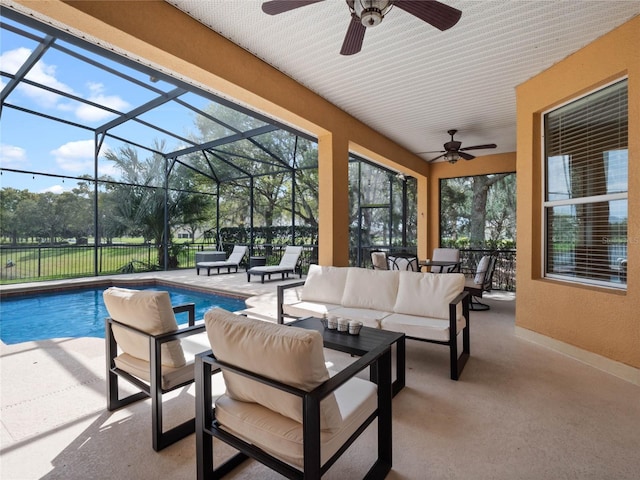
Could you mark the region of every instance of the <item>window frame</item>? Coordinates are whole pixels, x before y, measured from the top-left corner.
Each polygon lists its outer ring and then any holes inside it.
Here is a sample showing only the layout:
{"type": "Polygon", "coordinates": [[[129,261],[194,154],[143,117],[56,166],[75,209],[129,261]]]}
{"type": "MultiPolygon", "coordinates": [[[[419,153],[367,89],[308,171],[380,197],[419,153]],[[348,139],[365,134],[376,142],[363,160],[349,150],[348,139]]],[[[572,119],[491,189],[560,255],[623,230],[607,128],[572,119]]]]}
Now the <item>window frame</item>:
{"type": "MultiPolygon", "coordinates": [[[[628,177],[626,192],[610,193],[580,197],[571,197],[563,199],[548,200],[549,195],[547,173],[548,162],[546,136],[546,126],[548,115],[566,106],[580,101],[585,98],[595,94],[621,82],[625,82],[628,96],[628,76],[625,75],[564,102],[542,112],[540,118],[541,158],[541,203],[542,209],[540,218],[541,222],[541,270],[543,278],[551,279],[573,284],[580,285],[603,287],[626,291],[627,287],[626,279],[615,282],[611,280],[607,281],[593,278],[548,271],[550,248],[548,236],[549,221],[548,214],[555,207],[573,207],[577,205],[595,205],[601,203],[611,203],[616,201],[623,200],[627,202],[627,226],[629,216],[628,212],[629,208],[628,198],[629,190],[628,177]]],[[[629,162],[628,149],[628,138],[629,132],[627,124],[627,175],[629,162]]],[[[628,124],[628,103],[627,105],[627,122],[628,124]]],[[[576,266],[575,260],[572,266],[576,266]]]]}

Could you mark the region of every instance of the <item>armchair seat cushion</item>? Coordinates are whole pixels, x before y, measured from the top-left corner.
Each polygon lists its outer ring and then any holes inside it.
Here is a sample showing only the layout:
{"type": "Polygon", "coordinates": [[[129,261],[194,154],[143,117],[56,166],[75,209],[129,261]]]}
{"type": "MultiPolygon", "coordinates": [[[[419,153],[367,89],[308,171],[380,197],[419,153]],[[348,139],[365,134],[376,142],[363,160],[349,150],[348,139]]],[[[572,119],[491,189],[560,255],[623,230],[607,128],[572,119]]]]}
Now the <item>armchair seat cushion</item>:
{"type": "MultiPolygon", "coordinates": [[[[210,348],[206,332],[202,332],[182,339],[180,340],[186,361],[184,365],[180,367],[172,367],[163,365],[161,379],[161,388],[164,390],[170,390],[177,386],[194,380],[194,359],[196,354],[209,350],[210,348]]],[[[150,363],[145,360],[140,359],[126,353],[122,353],[114,359],[115,365],[120,369],[140,379],[150,382],[150,363]]]]}
{"type": "MultiPolygon", "coordinates": [[[[394,313],[382,319],[380,327],[385,330],[403,332],[409,337],[433,340],[446,342],[450,340],[449,324],[449,320],[437,318],[423,317],[405,314],[394,313]]],[[[462,315],[457,316],[457,332],[461,332],[466,326],[466,318],[462,315]]]]}
{"type": "MultiPolygon", "coordinates": [[[[255,445],[282,460],[297,467],[303,467],[303,439],[302,424],[255,403],[244,402],[232,399],[226,394],[216,400],[216,417],[223,429],[255,445]]],[[[342,419],[338,429],[321,430],[321,464],[325,463],[347,440],[368,417],[376,411],[377,407],[376,385],[368,381],[354,377],[338,389],[334,393],[342,419]]]]}

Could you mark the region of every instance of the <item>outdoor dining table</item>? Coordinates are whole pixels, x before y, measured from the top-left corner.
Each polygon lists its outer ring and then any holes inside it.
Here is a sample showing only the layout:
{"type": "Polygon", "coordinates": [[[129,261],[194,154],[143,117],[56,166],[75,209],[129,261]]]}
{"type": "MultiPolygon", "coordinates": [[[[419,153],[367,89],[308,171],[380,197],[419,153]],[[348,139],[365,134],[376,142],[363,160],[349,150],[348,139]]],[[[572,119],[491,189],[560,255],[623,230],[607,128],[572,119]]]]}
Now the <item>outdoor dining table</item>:
{"type": "Polygon", "coordinates": [[[443,273],[448,273],[459,272],[460,270],[461,261],[449,260],[428,260],[419,261],[418,265],[421,271],[424,268],[437,267],[455,267],[450,269],[448,268],[443,273]]]}

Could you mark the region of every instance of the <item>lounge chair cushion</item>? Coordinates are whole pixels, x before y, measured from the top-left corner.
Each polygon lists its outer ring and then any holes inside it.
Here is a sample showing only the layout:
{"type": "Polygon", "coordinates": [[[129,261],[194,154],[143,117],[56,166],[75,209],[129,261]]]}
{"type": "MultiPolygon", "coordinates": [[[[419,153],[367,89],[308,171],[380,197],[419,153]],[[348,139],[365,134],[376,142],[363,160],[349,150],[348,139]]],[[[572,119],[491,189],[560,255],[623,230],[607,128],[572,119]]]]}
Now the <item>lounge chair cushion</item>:
{"type": "Polygon", "coordinates": [[[449,305],[458,294],[463,291],[465,279],[463,274],[451,273],[443,274],[408,272],[399,272],[399,284],[397,297],[392,312],[431,318],[449,319],[449,305]]]}
{"type": "MultiPolygon", "coordinates": [[[[150,335],[156,335],[177,331],[178,327],[172,307],[169,294],[165,291],[135,290],[117,287],[110,287],[102,293],[105,305],[111,318],[124,324],[129,325],[145,332],[150,335]]],[[[134,357],[149,363],[149,338],[118,326],[113,324],[113,334],[121,350],[134,357]]],[[[162,365],[173,368],[179,368],[184,366],[186,362],[180,341],[176,340],[163,344],[161,349],[162,365]]]]}
{"type": "MultiPolygon", "coordinates": [[[[310,391],[325,381],[329,379],[329,373],[325,365],[322,336],[319,332],[288,326],[269,323],[240,316],[219,308],[215,308],[206,312],[204,319],[209,340],[215,356],[221,361],[306,391],[310,391]]],[[[302,402],[301,398],[227,371],[223,371],[228,396],[234,400],[257,403],[297,422],[302,422],[302,402]]],[[[320,415],[322,429],[338,428],[342,420],[335,397],[332,393],[322,401],[320,415]]]]}
{"type": "Polygon", "coordinates": [[[303,301],[324,303],[329,304],[340,304],[344,291],[347,278],[348,268],[344,267],[322,266],[311,264],[300,296],[303,301]]]}
{"type": "MultiPolygon", "coordinates": [[[[303,466],[303,441],[302,424],[270,410],[259,404],[237,401],[224,394],[216,402],[216,417],[224,429],[259,447],[284,461],[299,467],[303,466]]],[[[347,440],[357,429],[377,408],[376,385],[361,378],[354,377],[335,391],[338,407],[343,420],[339,429],[321,430],[321,463],[324,464],[347,440]]]]}
{"type": "Polygon", "coordinates": [[[348,268],[347,280],[342,298],[341,305],[345,307],[350,307],[386,311],[392,313],[398,291],[398,285],[399,271],[391,271],[375,270],[360,268],[348,268]],[[377,288],[370,288],[374,284],[377,288]]]}

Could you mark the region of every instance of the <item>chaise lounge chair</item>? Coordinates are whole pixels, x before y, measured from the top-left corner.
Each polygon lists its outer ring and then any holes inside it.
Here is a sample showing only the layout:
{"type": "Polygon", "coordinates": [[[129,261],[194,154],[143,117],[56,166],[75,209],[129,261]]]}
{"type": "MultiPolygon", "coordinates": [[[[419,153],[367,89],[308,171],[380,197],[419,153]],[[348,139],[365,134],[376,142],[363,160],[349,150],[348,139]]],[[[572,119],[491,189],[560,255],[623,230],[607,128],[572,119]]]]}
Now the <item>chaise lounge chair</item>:
{"type": "MultiPolygon", "coordinates": [[[[264,278],[266,274],[270,280],[272,274],[282,274],[283,281],[290,273],[294,274],[298,265],[299,258],[302,251],[302,246],[287,246],[281,260],[279,265],[263,266],[256,266],[247,270],[247,281],[251,282],[251,275],[261,275],[261,283],[264,283],[264,278]]],[[[302,277],[302,273],[300,269],[300,278],[302,277]]]]}
{"type": "Polygon", "coordinates": [[[207,268],[207,276],[209,276],[211,269],[216,268],[219,275],[221,268],[227,268],[227,273],[231,273],[231,268],[234,268],[236,273],[237,273],[240,263],[246,254],[248,247],[241,245],[235,245],[227,260],[220,261],[198,262],[196,265],[197,276],[199,273],[200,269],[207,268]]]}

